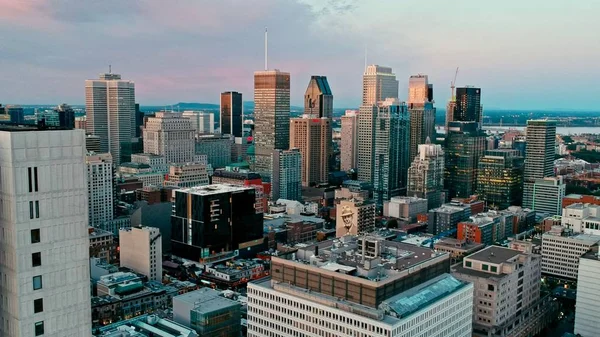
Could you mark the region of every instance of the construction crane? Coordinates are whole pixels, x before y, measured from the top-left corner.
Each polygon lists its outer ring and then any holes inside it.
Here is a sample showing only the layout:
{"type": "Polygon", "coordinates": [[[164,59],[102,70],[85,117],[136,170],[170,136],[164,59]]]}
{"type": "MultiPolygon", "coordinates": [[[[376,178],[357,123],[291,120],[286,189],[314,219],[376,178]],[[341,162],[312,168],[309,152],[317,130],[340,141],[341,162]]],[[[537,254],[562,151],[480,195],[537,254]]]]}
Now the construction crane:
{"type": "Polygon", "coordinates": [[[459,67],[456,68],[454,79],[451,83],[451,100],[454,101],[455,101],[455,90],[456,80],[459,69],[459,67]]]}

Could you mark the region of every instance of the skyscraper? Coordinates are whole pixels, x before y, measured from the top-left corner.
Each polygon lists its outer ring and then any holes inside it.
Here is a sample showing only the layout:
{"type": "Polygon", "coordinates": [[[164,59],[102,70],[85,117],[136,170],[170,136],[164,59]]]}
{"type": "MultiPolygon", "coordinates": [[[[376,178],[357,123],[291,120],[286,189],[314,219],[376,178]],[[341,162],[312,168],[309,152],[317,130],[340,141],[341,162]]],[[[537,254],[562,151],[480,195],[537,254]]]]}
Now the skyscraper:
{"type": "Polygon", "coordinates": [[[562,201],[565,195],[566,190],[566,186],[561,175],[556,177],[544,177],[546,178],[536,180],[533,187],[532,209],[537,213],[542,213],[548,216],[561,215],[562,213],[562,201]]]}
{"type": "Polygon", "coordinates": [[[157,112],[154,117],[149,117],[143,130],[144,153],[150,153],[161,156],[166,158],[167,163],[180,163],[193,162],[195,153],[195,142],[194,129],[191,120],[183,117],[179,114],[164,112],[157,112]]]}
{"type": "Polygon", "coordinates": [[[522,202],[523,192],[523,179],[524,159],[518,150],[506,149],[487,150],[484,155],[480,160],[478,165],[477,182],[477,193],[481,200],[485,201],[488,207],[495,207],[501,210],[508,208],[510,206],[520,206],[522,202]]]}
{"type": "Polygon", "coordinates": [[[4,107],[4,112],[7,116],[10,122],[10,123],[21,124],[25,122],[24,115],[24,109],[19,105],[8,105],[4,107]]]}
{"type": "Polygon", "coordinates": [[[423,104],[426,102],[433,102],[433,85],[428,83],[428,76],[420,74],[410,76],[409,80],[408,97],[408,104],[423,104]]]}
{"type": "Polygon", "coordinates": [[[450,199],[456,197],[464,198],[469,197],[476,192],[477,184],[477,172],[479,159],[483,156],[485,150],[486,140],[486,135],[479,127],[479,123],[475,122],[458,122],[454,121],[449,123],[449,127],[445,143],[446,158],[445,159],[445,186],[448,191],[448,195],[450,199]]]}
{"type": "Polygon", "coordinates": [[[537,179],[554,176],[554,165],[556,133],[556,121],[546,120],[530,120],[527,122],[526,137],[526,151],[524,175],[524,180],[523,205],[524,207],[533,209],[533,187],[537,179]]]}
{"type": "Polygon", "coordinates": [[[438,208],[443,203],[442,192],[444,188],[444,152],[441,145],[432,144],[428,138],[425,143],[418,146],[419,151],[418,156],[415,157],[408,171],[408,182],[407,195],[427,199],[428,201],[428,209],[438,208]]]}
{"type": "Polygon", "coordinates": [[[406,104],[395,99],[389,98],[379,104],[375,126],[374,167],[374,178],[372,182],[374,189],[374,194],[378,207],[383,207],[384,201],[388,201],[392,197],[405,194],[407,185],[407,174],[409,163],[408,155],[409,123],[409,118],[406,104]]]}
{"type": "Polygon", "coordinates": [[[341,154],[340,159],[342,172],[357,168],[358,144],[358,111],[352,110],[347,110],[344,116],[341,117],[341,154]]]}
{"type": "Polygon", "coordinates": [[[113,219],[115,214],[115,178],[112,157],[109,153],[88,153],[85,159],[87,168],[88,212],[88,216],[89,226],[105,229],[104,225],[113,219]]]}
{"type": "Polygon", "coordinates": [[[398,82],[395,75],[390,67],[386,67],[375,65],[371,65],[367,67],[363,76],[363,100],[359,110],[358,123],[358,154],[357,158],[358,176],[358,180],[372,182],[374,177],[374,161],[375,121],[378,109],[377,104],[387,98],[398,98],[398,82]]]}
{"type": "Polygon", "coordinates": [[[92,337],[89,259],[89,245],[85,156],[85,133],[81,130],[39,130],[35,127],[24,127],[0,126],[0,193],[1,197],[0,224],[3,234],[0,238],[0,249],[3,257],[0,261],[1,282],[0,293],[3,303],[0,312],[0,335],[4,337],[26,337],[35,336],[54,337],[77,336],[92,337]]]}
{"type": "Polygon", "coordinates": [[[292,149],[288,150],[274,150],[272,154],[272,162],[271,166],[273,171],[271,186],[271,200],[277,201],[279,199],[295,200],[300,201],[301,199],[301,187],[302,183],[301,164],[301,152],[297,149],[292,149]]]}
{"type": "Polygon", "coordinates": [[[299,149],[301,156],[301,173],[303,186],[313,186],[319,184],[328,182],[329,168],[329,161],[331,138],[327,138],[331,133],[331,122],[329,118],[309,118],[306,114],[301,118],[294,118],[290,120],[290,144],[291,148],[299,149]]]}
{"type": "Polygon", "coordinates": [[[135,115],[135,95],[134,82],[123,80],[119,74],[108,73],[101,74],[99,79],[85,81],[86,96],[87,132],[100,137],[101,141],[101,152],[111,152],[114,162],[117,166],[122,162],[129,162],[132,150],[132,139],[135,135],[136,120],[135,115]]]}
{"type": "Polygon", "coordinates": [[[271,173],[271,156],[274,150],[287,150],[289,146],[290,93],[290,74],[286,72],[282,72],[278,70],[266,70],[254,72],[254,114],[255,120],[254,125],[255,159],[254,165],[256,170],[266,181],[270,181],[271,173]]]}
{"type": "Polygon", "coordinates": [[[378,65],[371,65],[366,68],[363,77],[363,94],[362,105],[375,105],[379,102],[384,100],[387,98],[398,98],[398,92],[399,84],[394,73],[392,72],[392,68],[378,65]]]}
{"type": "Polygon", "coordinates": [[[456,103],[454,107],[453,116],[452,121],[478,122],[481,128],[482,118],[481,93],[481,89],[470,86],[456,88],[456,103]]]}
{"type": "Polygon", "coordinates": [[[410,148],[409,153],[409,159],[412,161],[418,154],[418,146],[425,143],[427,139],[435,139],[435,120],[436,110],[431,102],[426,102],[424,103],[414,103],[408,104],[408,108],[410,117],[410,140],[409,144],[410,148]]]}
{"type": "Polygon", "coordinates": [[[243,137],[243,107],[242,94],[234,91],[229,91],[221,93],[220,116],[221,134],[230,134],[236,137],[243,137]]]}

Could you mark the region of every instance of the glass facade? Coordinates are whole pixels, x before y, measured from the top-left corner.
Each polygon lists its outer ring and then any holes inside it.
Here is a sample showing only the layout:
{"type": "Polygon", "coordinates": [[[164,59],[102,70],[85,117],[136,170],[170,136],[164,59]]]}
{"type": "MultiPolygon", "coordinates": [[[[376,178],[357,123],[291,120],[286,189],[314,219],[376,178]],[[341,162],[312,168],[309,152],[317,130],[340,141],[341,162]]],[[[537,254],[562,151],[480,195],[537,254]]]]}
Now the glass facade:
{"type": "Polygon", "coordinates": [[[501,150],[487,150],[485,156],[481,158],[478,165],[477,188],[477,193],[481,200],[485,201],[489,208],[505,209],[514,205],[518,206],[522,204],[523,181],[524,158],[520,156],[519,150],[499,149],[501,150]]]}
{"type": "Polygon", "coordinates": [[[220,119],[221,133],[234,135],[236,137],[243,137],[243,107],[242,94],[238,92],[225,92],[221,94],[220,119]]]}
{"type": "Polygon", "coordinates": [[[484,132],[480,130],[477,122],[458,122],[454,121],[449,123],[449,128],[445,143],[445,187],[448,191],[448,195],[450,199],[456,197],[464,198],[469,197],[476,192],[477,184],[477,172],[479,159],[483,156],[486,144],[486,136],[484,132]]]}

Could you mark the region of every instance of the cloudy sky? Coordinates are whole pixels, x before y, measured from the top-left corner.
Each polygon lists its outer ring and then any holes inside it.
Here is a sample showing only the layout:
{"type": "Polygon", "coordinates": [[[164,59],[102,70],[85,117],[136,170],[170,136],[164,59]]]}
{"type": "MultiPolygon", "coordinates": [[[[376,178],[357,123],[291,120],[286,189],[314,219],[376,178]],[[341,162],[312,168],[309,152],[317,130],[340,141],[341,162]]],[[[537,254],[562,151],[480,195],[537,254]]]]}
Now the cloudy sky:
{"type": "Polygon", "coordinates": [[[410,74],[422,73],[430,76],[438,106],[444,106],[450,95],[449,86],[456,67],[460,67],[457,84],[481,86],[485,108],[526,109],[564,108],[600,110],[600,4],[598,0],[515,0],[493,1],[469,0],[249,0],[0,0],[0,104],[53,104],[63,102],[78,104],[84,103],[84,80],[96,77],[111,64],[113,71],[136,82],[136,100],[143,105],[159,105],[180,102],[218,102],[219,92],[227,90],[242,91],[245,100],[252,100],[253,71],[263,69],[263,35],[265,26],[269,27],[269,67],[289,71],[292,77],[292,104],[300,105],[310,75],[327,75],[337,108],[358,106],[361,96],[361,76],[364,69],[365,46],[368,51],[368,63],[392,66],[400,82],[400,98],[406,98],[406,84],[410,74]]]}

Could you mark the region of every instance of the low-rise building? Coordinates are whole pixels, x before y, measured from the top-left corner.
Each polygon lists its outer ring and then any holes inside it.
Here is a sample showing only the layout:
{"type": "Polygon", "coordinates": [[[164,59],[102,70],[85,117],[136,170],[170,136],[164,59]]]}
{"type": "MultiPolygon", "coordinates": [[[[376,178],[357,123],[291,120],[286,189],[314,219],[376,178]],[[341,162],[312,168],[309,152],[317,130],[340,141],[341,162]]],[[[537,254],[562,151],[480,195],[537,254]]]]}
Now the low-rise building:
{"type": "Polygon", "coordinates": [[[152,337],[156,336],[167,337],[197,337],[199,336],[192,328],[186,327],[171,320],[159,317],[155,315],[142,315],[131,319],[112,324],[99,328],[94,332],[94,336],[99,337],[152,337]]]}
{"type": "Polygon", "coordinates": [[[392,197],[389,201],[385,201],[383,205],[383,215],[387,217],[394,217],[412,223],[417,220],[417,215],[427,213],[428,209],[428,200],[426,199],[415,197],[392,197]]]}
{"type": "Polygon", "coordinates": [[[460,203],[453,202],[451,203],[444,204],[440,207],[428,211],[428,233],[433,234],[439,234],[445,232],[456,230],[459,222],[467,220],[471,215],[471,208],[460,203]]]}
{"type": "Polygon", "coordinates": [[[347,180],[343,182],[341,188],[335,190],[334,195],[335,200],[344,199],[354,199],[365,200],[369,199],[372,194],[372,187],[371,183],[362,181],[354,180],[347,180]]]}
{"type": "Polygon", "coordinates": [[[336,237],[340,237],[346,235],[354,235],[371,232],[375,227],[376,205],[372,202],[368,201],[350,200],[341,200],[337,207],[336,216],[336,237]]]}
{"type": "Polygon", "coordinates": [[[445,252],[449,253],[451,258],[455,261],[459,260],[466,256],[484,248],[485,246],[484,244],[472,242],[469,242],[465,240],[460,240],[452,238],[443,238],[433,244],[436,251],[445,252]]]}
{"type": "Polygon", "coordinates": [[[600,196],[589,195],[573,194],[568,194],[570,195],[566,195],[563,199],[562,206],[564,208],[572,204],[577,203],[591,204],[596,205],[600,205],[600,196]]]}
{"type": "Polygon", "coordinates": [[[556,226],[542,235],[542,273],[559,278],[577,280],[577,275],[580,257],[595,246],[600,242],[600,236],[585,234],[576,234],[572,231],[561,226],[556,226]]]}
{"type": "Polygon", "coordinates": [[[116,245],[113,238],[113,234],[111,232],[97,228],[89,227],[88,231],[89,233],[89,250],[90,258],[98,258],[110,263],[116,258],[116,245]]]}
{"type": "Polygon", "coordinates": [[[149,280],[162,281],[162,240],[160,230],[154,227],[145,227],[141,226],[134,227],[127,229],[122,229],[119,231],[120,251],[120,263],[121,267],[126,267],[147,276],[149,280]]]}
{"type": "Polygon", "coordinates": [[[533,186],[533,205],[532,209],[538,213],[546,214],[550,216],[560,214],[562,209],[562,200],[565,195],[566,185],[563,181],[562,175],[557,177],[548,177],[540,180],[536,180],[533,186]]]}
{"type": "Polygon", "coordinates": [[[196,163],[185,163],[183,164],[174,164],[170,166],[169,172],[162,184],[166,187],[188,188],[191,187],[210,185],[209,176],[206,164],[196,163]]]}
{"type": "Polygon", "coordinates": [[[600,235],[600,205],[574,203],[565,207],[563,210],[561,221],[562,226],[571,229],[576,233],[583,233],[587,234],[600,235]]]}
{"type": "Polygon", "coordinates": [[[549,308],[546,304],[546,300],[540,298],[541,256],[526,252],[497,246],[491,246],[464,258],[461,264],[452,266],[452,275],[458,279],[473,284],[474,288],[473,325],[473,336],[519,336],[534,335],[542,330],[550,318],[546,313],[549,308]]]}
{"type": "Polygon", "coordinates": [[[490,245],[507,238],[513,234],[514,216],[512,213],[503,211],[489,211],[485,213],[481,213],[471,216],[469,221],[461,222],[458,224],[457,231],[457,238],[460,240],[490,245]]]}

